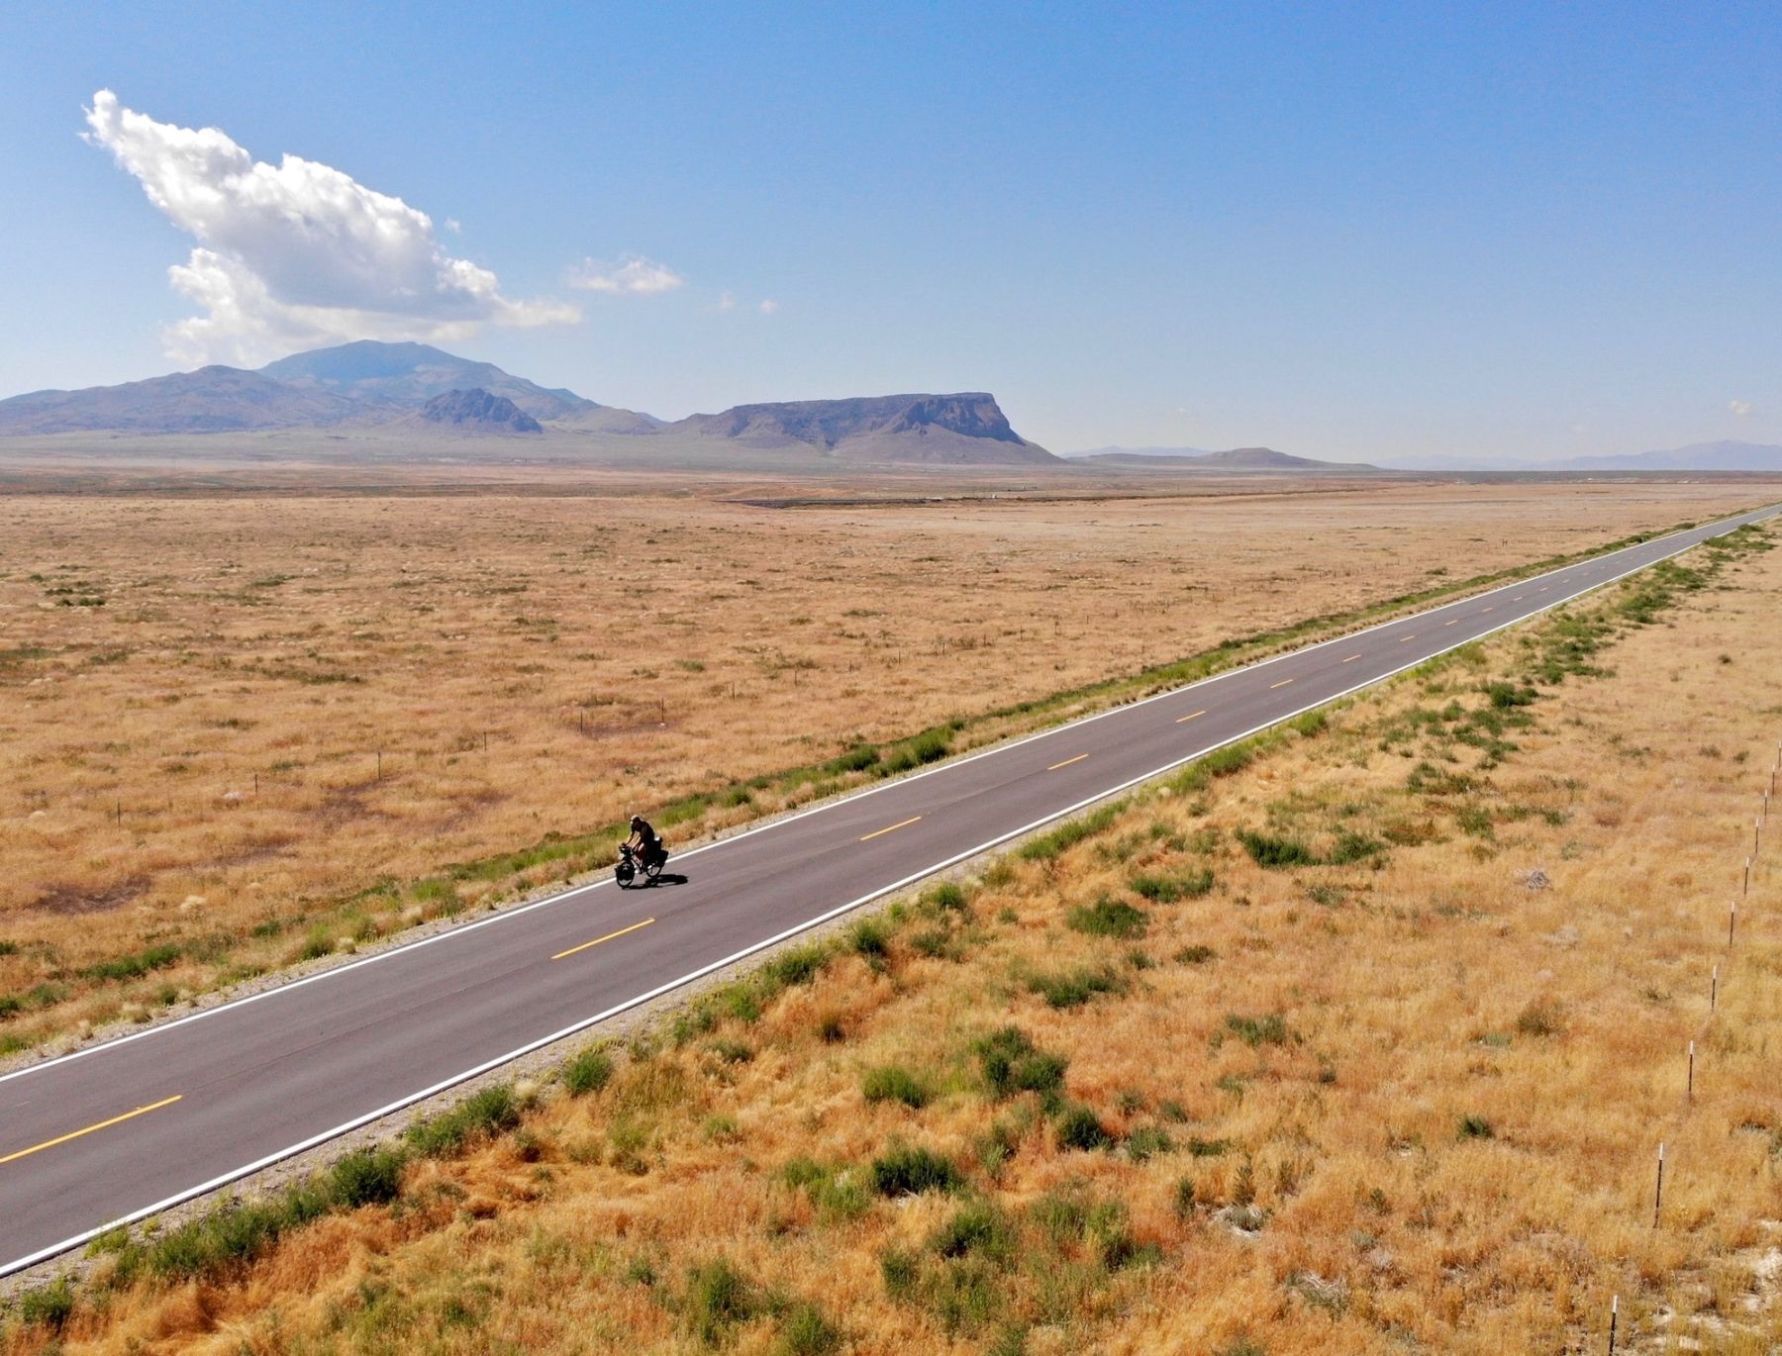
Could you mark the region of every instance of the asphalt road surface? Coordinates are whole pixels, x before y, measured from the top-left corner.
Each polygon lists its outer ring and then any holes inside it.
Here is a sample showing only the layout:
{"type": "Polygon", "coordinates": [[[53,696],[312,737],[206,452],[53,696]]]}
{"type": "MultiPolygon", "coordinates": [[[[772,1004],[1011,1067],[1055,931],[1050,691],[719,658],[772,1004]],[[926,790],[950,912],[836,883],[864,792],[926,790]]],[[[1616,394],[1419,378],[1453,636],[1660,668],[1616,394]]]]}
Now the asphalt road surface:
{"type": "Polygon", "coordinates": [[[253,996],[0,1077],[0,1276],[70,1249],[116,1223],[143,1218],[493,1068],[1126,787],[1778,510],[1767,508],[1641,544],[1247,667],[896,780],[675,858],[688,884],[621,891],[605,880],[253,996]]]}

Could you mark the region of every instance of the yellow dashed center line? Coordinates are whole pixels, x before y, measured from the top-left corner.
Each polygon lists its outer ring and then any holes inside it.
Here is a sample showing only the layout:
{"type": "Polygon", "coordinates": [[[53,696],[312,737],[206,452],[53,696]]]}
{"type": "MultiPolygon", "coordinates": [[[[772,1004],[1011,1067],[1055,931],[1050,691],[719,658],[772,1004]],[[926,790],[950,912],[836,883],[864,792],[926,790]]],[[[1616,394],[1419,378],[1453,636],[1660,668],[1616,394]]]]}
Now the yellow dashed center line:
{"type": "Polygon", "coordinates": [[[915,823],[922,819],[921,814],[892,825],[875,831],[862,836],[859,841],[863,842],[871,840],[915,823]]]}
{"type": "Polygon", "coordinates": [[[121,1123],[180,1101],[184,1095],[174,1095],[158,1102],[140,1107],[123,1114],[24,1149],[0,1157],[1,1166],[121,1123]]]}
{"type": "Polygon", "coordinates": [[[1414,633],[1402,637],[1399,643],[1408,643],[1416,638],[1414,633]]]}
{"type": "Polygon", "coordinates": [[[1443,626],[1452,626],[1458,624],[1461,619],[1458,618],[1445,622],[1443,626]]]}
{"type": "Polygon", "coordinates": [[[552,960],[561,959],[651,925],[656,919],[650,918],[557,953],[551,957],[552,960]]]}
{"type": "Polygon", "coordinates": [[[1340,662],[1345,663],[1354,662],[1362,658],[1362,655],[1358,653],[1345,658],[1340,662]]]}
{"type": "Polygon", "coordinates": [[[1494,611],[1494,605],[1492,606],[1488,606],[1480,610],[1483,613],[1488,613],[1494,611]]]}
{"type": "Polygon", "coordinates": [[[1194,712],[1177,719],[1175,723],[1185,723],[1206,715],[1205,709],[1194,712]]]}
{"type": "Polygon", "coordinates": [[[1294,678],[1287,678],[1270,685],[1271,690],[1285,686],[1293,682],[1294,678]]]}
{"type": "Polygon", "coordinates": [[[1056,770],[1084,760],[1089,756],[1088,753],[1083,753],[1049,766],[1046,770],[1056,770]]]}

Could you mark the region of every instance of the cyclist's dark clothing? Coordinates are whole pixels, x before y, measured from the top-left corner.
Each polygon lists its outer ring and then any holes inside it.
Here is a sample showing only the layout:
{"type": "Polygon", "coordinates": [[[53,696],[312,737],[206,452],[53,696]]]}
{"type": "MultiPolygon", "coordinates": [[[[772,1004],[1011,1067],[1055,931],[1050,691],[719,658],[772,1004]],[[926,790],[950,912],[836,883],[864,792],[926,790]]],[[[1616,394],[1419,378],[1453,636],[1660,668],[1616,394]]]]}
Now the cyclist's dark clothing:
{"type": "Polygon", "coordinates": [[[633,837],[639,844],[640,856],[645,864],[666,859],[666,853],[661,840],[651,825],[647,821],[642,823],[633,831],[633,837]]]}

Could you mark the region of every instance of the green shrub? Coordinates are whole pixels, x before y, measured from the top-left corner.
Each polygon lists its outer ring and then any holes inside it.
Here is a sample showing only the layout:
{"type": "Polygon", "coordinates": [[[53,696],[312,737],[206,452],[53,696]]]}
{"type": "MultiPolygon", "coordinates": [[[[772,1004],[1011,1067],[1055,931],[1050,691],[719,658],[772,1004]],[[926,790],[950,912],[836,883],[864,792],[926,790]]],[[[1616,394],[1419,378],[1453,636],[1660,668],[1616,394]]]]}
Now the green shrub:
{"type": "Polygon", "coordinates": [[[1059,1117],[1056,1126],[1058,1141],[1061,1148],[1083,1151],[1101,1150],[1111,1146],[1114,1140],[1091,1108],[1077,1103],[1065,1109],[1059,1117]]]}
{"type": "Polygon", "coordinates": [[[944,759],[951,751],[949,733],[944,730],[930,730],[890,747],[883,755],[878,765],[881,775],[894,775],[944,759]]]}
{"type": "Polygon", "coordinates": [[[1146,929],[1146,919],[1144,913],[1130,904],[1102,896],[1091,905],[1074,907],[1067,915],[1067,926],[1087,935],[1129,940],[1143,936],[1146,929]]]}
{"type": "Polygon", "coordinates": [[[962,1207],[934,1233],[930,1241],[932,1249],[944,1258],[959,1258],[971,1255],[982,1256],[994,1261],[1005,1261],[1013,1255],[1016,1241],[1015,1232],[1001,1212],[988,1202],[976,1201],[962,1207]]]}
{"type": "Polygon", "coordinates": [[[927,899],[938,909],[955,912],[962,912],[967,908],[968,898],[964,889],[956,883],[944,882],[934,887],[928,894],[927,899]]]}
{"type": "Polygon", "coordinates": [[[1283,1015],[1276,1013],[1257,1017],[1228,1013],[1224,1021],[1225,1030],[1238,1037],[1253,1048],[1266,1044],[1284,1044],[1288,1038],[1288,1032],[1283,1015]]]}
{"type": "Polygon", "coordinates": [[[842,1339],[839,1331],[827,1321],[820,1310],[812,1304],[805,1302],[795,1305],[785,1319],[778,1341],[774,1347],[775,1356],[826,1356],[840,1347],[842,1339]]]}
{"type": "Polygon", "coordinates": [[[1458,1128],[1458,1139],[1490,1139],[1495,1137],[1494,1128],[1487,1118],[1475,1114],[1468,1114],[1460,1120],[1458,1128]]]}
{"type": "Polygon", "coordinates": [[[1326,860],[1328,864],[1342,865],[1378,857],[1384,850],[1384,845],[1377,840],[1354,832],[1343,832],[1338,838],[1326,860]]]}
{"type": "Polygon", "coordinates": [[[883,1155],[873,1161],[871,1171],[874,1188],[881,1195],[888,1196],[921,1194],[930,1191],[952,1192],[962,1184],[957,1168],[950,1159],[922,1147],[894,1145],[883,1155]]]}
{"type": "Polygon", "coordinates": [[[1324,709],[1316,709],[1304,713],[1288,722],[1289,726],[1304,738],[1314,737],[1324,732],[1328,725],[1328,715],[1324,709]]]}
{"type": "Polygon", "coordinates": [[[1170,874],[1142,874],[1134,877],[1129,883],[1134,892],[1151,902],[1164,904],[1175,903],[1185,899],[1203,897],[1212,890],[1215,878],[1211,868],[1202,867],[1170,874]]]}
{"type": "Polygon", "coordinates": [[[26,1291],[20,1297],[18,1303],[20,1319],[28,1326],[40,1326],[59,1332],[72,1314],[75,1304],[74,1284],[71,1277],[64,1275],[49,1283],[26,1291]]]}
{"type": "Polygon", "coordinates": [[[408,1141],[419,1153],[429,1157],[442,1157],[455,1152],[470,1142],[514,1127],[519,1122],[519,1109],[510,1086],[502,1084],[483,1089],[456,1107],[411,1126],[407,1132],[408,1141]]]}
{"type": "Polygon", "coordinates": [[[369,1146],[349,1153],[335,1163],[329,1174],[329,1195],[336,1206],[348,1210],[375,1204],[387,1204],[398,1199],[407,1158],[398,1148],[384,1146],[369,1146]]]}
{"type": "Polygon", "coordinates": [[[914,1255],[901,1249],[890,1248],[881,1257],[881,1274],[888,1296],[894,1299],[905,1300],[914,1296],[920,1277],[919,1261],[914,1255]]]}
{"type": "Polygon", "coordinates": [[[927,1104],[931,1098],[931,1093],[921,1080],[900,1066],[890,1065],[867,1070],[862,1083],[863,1094],[868,1102],[896,1101],[912,1109],[919,1109],[927,1104]]]}
{"type": "Polygon", "coordinates": [[[879,760],[879,751],[871,745],[861,744],[823,765],[823,771],[832,776],[867,770],[875,765],[879,760]]]}
{"type": "Polygon", "coordinates": [[[1024,1091],[1033,1091],[1045,1096],[1055,1095],[1061,1088],[1068,1061],[1065,1057],[1039,1050],[1019,1027],[1007,1026],[979,1040],[973,1046],[986,1087],[993,1097],[1000,1100],[1024,1091]]]}
{"type": "Polygon", "coordinates": [[[611,1079],[614,1067],[611,1057],[601,1045],[592,1045],[581,1049],[563,1068],[563,1083],[572,1096],[582,1096],[602,1090],[611,1079]]]}
{"type": "Polygon", "coordinates": [[[1098,994],[1118,992],[1123,988],[1119,977],[1109,968],[1080,967],[1071,971],[1031,975],[1026,981],[1030,990],[1043,997],[1051,1007],[1063,1009],[1085,1004],[1098,994]]]}
{"type": "Polygon", "coordinates": [[[1123,807],[1116,803],[1102,807],[1083,817],[1069,821],[1055,829],[1031,839],[1020,848],[1019,854],[1024,860],[1039,861],[1055,858],[1069,848],[1105,830],[1112,825],[1123,807]]]}
{"type": "Polygon", "coordinates": [[[885,922],[874,917],[858,921],[850,930],[849,943],[854,952],[871,961],[883,960],[889,953],[889,930],[885,922]]]}
{"type": "Polygon", "coordinates": [[[773,957],[763,965],[761,973],[766,982],[777,988],[786,988],[810,982],[828,963],[829,953],[827,948],[817,942],[789,949],[773,957]]]}
{"type": "Polygon", "coordinates": [[[1258,865],[1268,869],[1313,865],[1319,860],[1301,840],[1244,829],[1237,831],[1237,838],[1251,857],[1258,865]]]}
{"type": "Polygon", "coordinates": [[[818,1211],[832,1218],[853,1219],[865,1213],[870,1203],[864,1188],[852,1170],[828,1167],[808,1158],[800,1157],[789,1161],[781,1172],[782,1179],[792,1188],[804,1190],[818,1211]]]}
{"type": "Polygon", "coordinates": [[[166,943],[147,948],[142,952],[99,963],[87,968],[83,973],[89,978],[101,981],[123,981],[140,978],[152,972],[172,965],[182,956],[182,948],[178,944],[166,943]]]}
{"type": "Polygon", "coordinates": [[[1168,1132],[1157,1126],[1143,1126],[1136,1129],[1127,1137],[1126,1148],[1129,1155],[1134,1161],[1143,1161],[1155,1156],[1171,1152],[1174,1148],[1174,1142],[1168,1132]]]}
{"type": "Polygon", "coordinates": [[[682,1308],[683,1321],[697,1339],[708,1346],[715,1346],[726,1340],[733,1328],[754,1316],[757,1307],[753,1287],[742,1273],[725,1259],[716,1259],[690,1269],[687,1289],[682,1308]]]}

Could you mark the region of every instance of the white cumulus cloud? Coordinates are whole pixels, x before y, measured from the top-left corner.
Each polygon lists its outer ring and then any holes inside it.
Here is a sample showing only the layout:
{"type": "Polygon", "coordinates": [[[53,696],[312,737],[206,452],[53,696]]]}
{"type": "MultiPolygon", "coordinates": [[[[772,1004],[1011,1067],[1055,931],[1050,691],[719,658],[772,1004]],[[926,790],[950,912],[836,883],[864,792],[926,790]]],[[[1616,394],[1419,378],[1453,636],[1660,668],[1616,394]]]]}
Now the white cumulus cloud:
{"type": "Polygon", "coordinates": [[[496,274],[444,250],[429,216],[398,198],[377,192],[330,166],[287,154],[275,165],[257,160],[219,128],[180,128],[123,107],[110,90],[99,90],[86,114],[89,142],[104,148],[140,182],[151,203],[198,242],[186,263],[169,270],[173,287],[200,307],[203,313],[175,324],[168,333],[170,352],[185,361],[256,362],[304,347],[359,338],[450,340],[466,338],[484,324],[527,326],[574,322],[577,309],[556,300],[515,300],[502,295],[496,274]]]}
{"type": "Polygon", "coordinates": [[[773,315],[778,311],[780,304],[777,300],[770,298],[760,301],[758,308],[763,315],[773,315]]]}
{"type": "Polygon", "coordinates": [[[609,263],[588,259],[570,273],[569,284],[579,289],[614,295],[652,296],[668,292],[683,286],[686,280],[666,266],[638,255],[627,255],[617,262],[609,263]]]}
{"type": "Polygon", "coordinates": [[[1749,401],[1734,399],[1729,402],[1729,409],[1732,414],[1738,417],[1744,417],[1750,415],[1753,411],[1753,404],[1749,401]]]}

